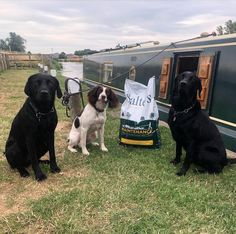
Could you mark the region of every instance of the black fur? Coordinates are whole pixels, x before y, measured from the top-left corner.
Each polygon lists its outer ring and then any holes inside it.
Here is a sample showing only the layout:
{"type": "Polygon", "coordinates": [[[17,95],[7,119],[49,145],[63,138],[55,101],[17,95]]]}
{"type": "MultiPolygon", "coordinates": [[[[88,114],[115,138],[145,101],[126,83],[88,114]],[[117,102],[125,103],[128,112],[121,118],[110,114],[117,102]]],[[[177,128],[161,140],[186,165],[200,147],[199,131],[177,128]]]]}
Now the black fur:
{"type": "Polygon", "coordinates": [[[220,134],[215,124],[211,121],[206,113],[202,110],[199,102],[197,99],[197,94],[200,95],[202,89],[200,80],[193,72],[184,72],[175,78],[175,83],[172,95],[172,106],[169,112],[168,122],[173,137],[176,142],[176,154],[175,159],[171,161],[174,165],[181,161],[182,148],[184,148],[186,152],[186,156],[180,170],[177,174],[178,176],[185,175],[192,162],[202,167],[204,171],[211,173],[220,173],[228,161],[226,157],[226,151],[220,134]]]}
{"type": "Polygon", "coordinates": [[[76,129],[77,128],[80,126],[80,121],[78,117],[76,117],[74,121],[74,125],[76,129]]]}
{"type": "Polygon", "coordinates": [[[49,150],[51,173],[60,172],[60,169],[57,165],[55,156],[54,141],[54,131],[57,125],[58,120],[56,111],[54,107],[55,94],[56,92],[59,99],[62,95],[58,80],[50,75],[42,74],[36,74],[29,77],[29,78],[25,86],[25,93],[29,96],[13,120],[9,136],[5,148],[5,152],[7,160],[11,167],[17,169],[22,177],[26,177],[30,175],[26,169],[31,164],[34,171],[36,180],[40,181],[46,179],[46,175],[44,175],[39,166],[40,158],[49,150]]]}

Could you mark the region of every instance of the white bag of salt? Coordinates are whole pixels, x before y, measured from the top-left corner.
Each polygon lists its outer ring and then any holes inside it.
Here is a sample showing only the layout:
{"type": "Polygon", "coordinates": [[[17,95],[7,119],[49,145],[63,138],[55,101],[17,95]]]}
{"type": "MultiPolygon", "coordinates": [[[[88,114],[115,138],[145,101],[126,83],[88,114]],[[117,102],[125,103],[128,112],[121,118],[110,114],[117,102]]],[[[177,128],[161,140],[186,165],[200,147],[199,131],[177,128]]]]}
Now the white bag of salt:
{"type": "Polygon", "coordinates": [[[120,119],[120,127],[119,136],[120,144],[133,145],[143,146],[147,147],[160,148],[160,134],[158,126],[159,113],[158,112],[158,107],[154,99],[155,95],[155,77],[150,78],[147,86],[132,80],[126,79],[125,84],[125,100],[121,107],[120,119]]]}

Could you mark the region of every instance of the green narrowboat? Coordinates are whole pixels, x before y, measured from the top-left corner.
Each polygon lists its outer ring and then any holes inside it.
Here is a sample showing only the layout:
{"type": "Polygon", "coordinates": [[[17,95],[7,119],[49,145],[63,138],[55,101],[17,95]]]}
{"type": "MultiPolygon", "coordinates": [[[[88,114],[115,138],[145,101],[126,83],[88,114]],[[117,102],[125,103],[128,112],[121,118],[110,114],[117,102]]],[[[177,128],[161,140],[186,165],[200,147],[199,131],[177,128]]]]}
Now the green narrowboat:
{"type": "Polygon", "coordinates": [[[209,115],[211,119],[215,122],[221,133],[227,149],[229,149],[236,152],[236,34],[232,34],[219,36],[207,36],[203,34],[203,36],[175,43],[165,44],[160,44],[154,41],[146,43],[139,43],[122,47],[118,46],[114,49],[107,49],[95,54],[84,57],[83,72],[84,81],[90,85],[104,84],[113,88],[122,100],[124,93],[123,91],[125,79],[131,79],[146,85],[150,77],[156,76],[156,99],[159,109],[160,119],[166,122],[170,105],[170,97],[174,79],[179,74],[185,71],[194,71],[202,81],[203,90],[200,100],[201,106],[209,115]]]}

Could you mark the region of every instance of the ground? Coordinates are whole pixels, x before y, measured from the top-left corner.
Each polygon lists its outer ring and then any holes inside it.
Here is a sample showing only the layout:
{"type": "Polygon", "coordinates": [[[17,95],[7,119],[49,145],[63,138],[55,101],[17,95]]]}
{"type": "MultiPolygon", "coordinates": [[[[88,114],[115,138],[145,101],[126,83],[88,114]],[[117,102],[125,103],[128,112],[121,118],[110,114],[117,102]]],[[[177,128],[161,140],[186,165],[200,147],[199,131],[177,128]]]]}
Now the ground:
{"type": "MultiPolygon", "coordinates": [[[[66,147],[67,136],[71,125],[70,119],[65,116],[65,109],[61,104],[61,100],[56,100],[56,107],[59,117],[59,121],[56,131],[56,152],[58,164],[63,172],[53,175],[46,164],[43,169],[49,179],[41,183],[35,181],[31,168],[29,178],[21,178],[17,172],[10,169],[4,156],[0,157],[0,233],[231,233],[235,233],[236,229],[235,213],[236,207],[236,166],[227,166],[221,175],[194,174],[191,168],[185,177],[178,178],[175,174],[179,167],[174,166],[169,163],[174,154],[175,145],[167,127],[160,126],[162,145],[160,149],[147,149],[132,147],[126,147],[118,145],[119,123],[119,109],[114,112],[108,110],[108,118],[105,131],[105,140],[109,153],[104,153],[93,146],[89,148],[90,156],[85,158],[80,152],[75,154],[69,153],[66,147]]],[[[1,126],[0,145],[0,151],[4,152],[4,147],[12,120],[26,97],[23,91],[25,82],[29,75],[35,73],[35,70],[10,70],[0,74],[0,122],[1,126]]],[[[60,84],[63,88],[63,80],[60,84]]]]}

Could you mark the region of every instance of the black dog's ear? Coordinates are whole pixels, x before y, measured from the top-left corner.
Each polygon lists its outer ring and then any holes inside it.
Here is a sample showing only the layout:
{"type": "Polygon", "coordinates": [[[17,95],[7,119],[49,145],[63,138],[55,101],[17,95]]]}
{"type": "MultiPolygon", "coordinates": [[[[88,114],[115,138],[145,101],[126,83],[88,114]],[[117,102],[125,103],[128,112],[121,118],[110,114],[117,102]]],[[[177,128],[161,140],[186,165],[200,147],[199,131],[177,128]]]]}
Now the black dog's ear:
{"type": "Polygon", "coordinates": [[[199,99],[201,96],[202,87],[201,83],[201,79],[199,79],[196,75],[196,77],[198,81],[197,87],[199,99]]]}
{"type": "Polygon", "coordinates": [[[33,92],[32,87],[32,85],[31,85],[33,77],[37,76],[35,75],[33,75],[29,77],[27,81],[25,86],[24,91],[27,96],[31,96],[32,94],[32,90],[33,92]]]}
{"type": "Polygon", "coordinates": [[[60,98],[62,97],[62,93],[59,82],[55,77],[51,76],[55,81],[56,83],[56,85],[57,97],[60,98]]]}
{"type": "Polygon", "coordinates": [[[108,99],[109,103],[108,107],[113,108],[117,107],[119,103],[119,101],[116,94],[111,90],[113,89],[107,88],[108,94],[108,99]]]}

